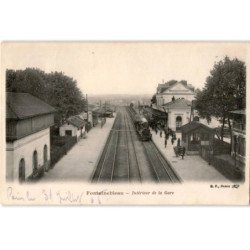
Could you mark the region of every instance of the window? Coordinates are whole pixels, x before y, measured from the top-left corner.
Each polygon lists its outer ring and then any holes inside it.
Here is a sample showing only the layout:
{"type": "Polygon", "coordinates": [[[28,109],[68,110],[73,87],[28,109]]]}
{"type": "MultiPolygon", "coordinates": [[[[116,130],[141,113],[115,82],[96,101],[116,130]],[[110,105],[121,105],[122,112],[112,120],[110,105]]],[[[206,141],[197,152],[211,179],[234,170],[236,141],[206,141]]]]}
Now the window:
{"type": "Polygon", "coordinates": [[[72,136],[72,131],[70,130],[65,130],[65,135],[68,136],[72,136]]]}
{"type": "Polygon", "coordinates": [[[181,116],[177,116],[176,119],[176,130],[180,130],[179,129],[182,125],[182,117],[181,116]]]}

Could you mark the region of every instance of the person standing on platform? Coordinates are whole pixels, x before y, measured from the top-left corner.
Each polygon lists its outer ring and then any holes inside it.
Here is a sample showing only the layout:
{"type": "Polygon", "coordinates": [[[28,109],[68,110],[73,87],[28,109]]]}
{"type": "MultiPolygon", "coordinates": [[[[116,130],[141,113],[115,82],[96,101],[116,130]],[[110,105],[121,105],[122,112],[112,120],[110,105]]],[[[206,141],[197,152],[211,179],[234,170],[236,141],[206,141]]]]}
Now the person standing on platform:
{"type": "Polygon", "coordinates": [[[165,149],[167,146],[167,137],[165,137],[165,149]]]}
{"type": "Polygon", "coordinates": [[[172,146],[174,144],[174,140],[175,141],[173,136],[172,136],[171,140],[172,146]]]}
{"type": "Polygon", "coordinates": [[[180,138],[178,138],[177,142],[177,146],[180,146],[180,138]]]}
{"type": "Polygon", "coordinates": [[[182,147],[181,154],[183,160],[184,158],[184,157],[186,149],[185,147],[182,147]]]}
{"type": "Polygon", "coordinates": [[[162,137],[162,130],[160,130],[160,137],[162,137]]]}

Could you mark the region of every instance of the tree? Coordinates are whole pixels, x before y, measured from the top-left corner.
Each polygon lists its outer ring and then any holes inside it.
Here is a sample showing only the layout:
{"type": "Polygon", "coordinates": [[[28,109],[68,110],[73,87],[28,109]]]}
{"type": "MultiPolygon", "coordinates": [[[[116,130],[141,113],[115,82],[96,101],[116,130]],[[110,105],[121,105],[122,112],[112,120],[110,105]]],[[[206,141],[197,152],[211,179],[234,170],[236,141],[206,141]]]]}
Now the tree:
{"type": "Polygon", "coordinates": [[[187,85],[187,81],[185,80],[183,80],[179,81],[185,85],[187,85]]]}
{"type": "Polygon", "coordinates": [[[60,124],[63,119],[67,118],[72,115],[76,115],[85,110],[86,106],[86,102],[81,91],[77,86],[77,82],[72,78],[68,76],[61,72],[56,72],[46,73],[39,69],[31,68],[27,68],[24,70],[6,70],[6,90],[10,92],[22,92],[29,93],[39,98],[54,107],[58,111],[55,115],[55,123],[60,124]]]}
{"type": "Polygon", "coordinates": [[[237,109],[244,109],[246,106],[246,68],[245,63],[235,58],[231,60],[227,55],[224,59],[216,63],[210,73],[206,80],[205,87],[201,90],[196,91],[195,103],[195,107],[201,117],[211,121],[211,117],[215,117],[220,120],[222,124],[221,131],[220,139],[223,140],[224,134],[224,128],[226,121],[228,124],[230,133],[231,133],[230,112],[237,109]]]}

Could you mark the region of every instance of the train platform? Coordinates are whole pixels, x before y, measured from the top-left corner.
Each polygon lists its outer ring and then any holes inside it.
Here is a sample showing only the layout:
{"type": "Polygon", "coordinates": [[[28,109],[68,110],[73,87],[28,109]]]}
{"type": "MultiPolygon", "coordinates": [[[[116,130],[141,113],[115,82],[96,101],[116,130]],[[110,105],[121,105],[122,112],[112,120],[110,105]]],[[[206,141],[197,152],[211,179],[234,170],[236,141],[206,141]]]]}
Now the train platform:
{"type": "MultiPolygon", "coordinates": [[[[211,165],[210,165],[198,155],[185,155],[183,160],[181,156],[176,158],[173,147],[177,145],[177,140],[176,140],[172,146],[171,141],[171,135],[168,139],[166,149],[164,143],[165,138],[163,133],[161,138],[159,131],[156,135],[155,131],[151,131],[152,135],[152,139],[156,145],[166,158],[169,162],[173,168],[183,181],[184,182],[195,182],[193,181],[200,182],[198,181],[205,182],[228,182],[230,181],[219,172],[211,165]]],[[[181,133],[176,133],[176,139],[181,138],[181,133]]]]}
{"type": "Polygon", "coordinates": [[[43,182],[70,181],[89,181],[92,175],[98,159],[106,142],[107,138],[112,127],[115,119],[115,118],[107,118],[105,123],[102,128],[100,124],[94,127],[87,133],[87,137],[85,139],[81,139],[68,153],[55,164],[54,168],[45,173],[44,177],[40,179],[39,183],[43,182]]]}

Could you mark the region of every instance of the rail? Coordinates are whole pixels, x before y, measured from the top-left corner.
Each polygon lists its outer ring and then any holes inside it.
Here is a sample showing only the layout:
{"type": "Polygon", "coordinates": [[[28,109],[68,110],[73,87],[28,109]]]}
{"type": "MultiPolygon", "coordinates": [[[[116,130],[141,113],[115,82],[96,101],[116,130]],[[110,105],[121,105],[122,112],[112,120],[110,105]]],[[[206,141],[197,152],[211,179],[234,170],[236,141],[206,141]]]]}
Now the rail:
{"type": "MultiPolygon", "coordinates": [[[[126,131],[129,132],[130,138],[130,139],[132,146],[133,150],[132,151],[134,152],[134,156],[136,163],[137,169],[138,171],[139,181],[142,182],[142,179],[141,172],[138,160],[136,153],[136,151],[133,138],[132,137],[132,131],[135,131],[135,129],[131,129],[131,126],[129,123],[128,119],[132,117],[126,115],[125,118],[126,116],[126,121],[127,127],[130,129],[126,131]]],[[[131,179],[131,177],[129,174],[129,179],[131,179]]],[[[132,124],[133,124],[132,126],[134,126],[133,121],[132,124]]]]}

